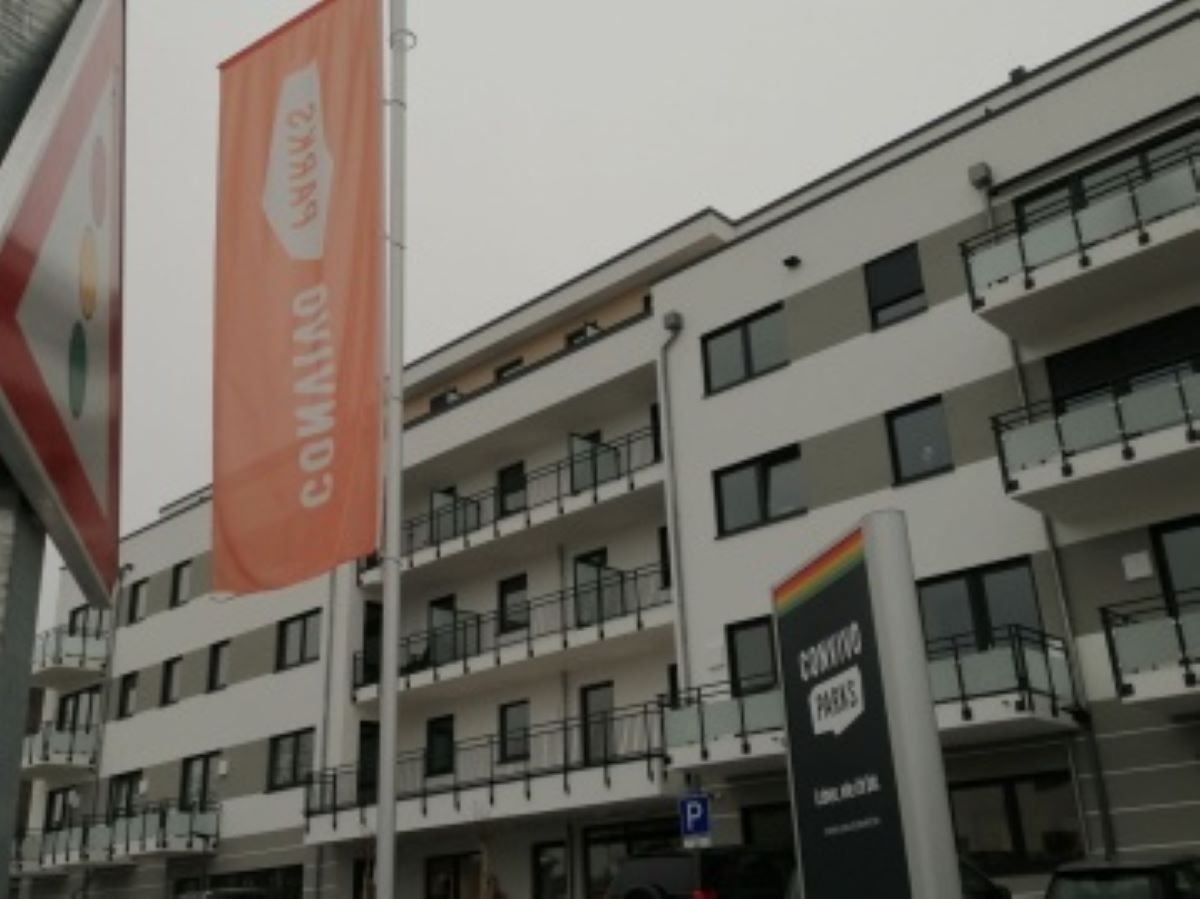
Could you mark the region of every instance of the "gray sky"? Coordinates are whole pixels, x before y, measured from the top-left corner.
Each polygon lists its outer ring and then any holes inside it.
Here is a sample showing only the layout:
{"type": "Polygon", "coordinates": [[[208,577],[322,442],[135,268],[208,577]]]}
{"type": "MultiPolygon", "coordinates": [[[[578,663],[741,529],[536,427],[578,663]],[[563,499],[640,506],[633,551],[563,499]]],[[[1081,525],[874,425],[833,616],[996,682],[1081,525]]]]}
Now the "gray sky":
{"type": "MultiPolygon", "coordinates": [[[[1140,0],[686,0],[410,0],[411,26],[420,39],[410,63],[408,353],[423,353],[706,205],[737,217],[1003,81],[1015,65],[1032,67],[1156,5],[1140,0]]],[[[130,0],[123,532],[151,521],[161,504],[207,483],[210,476],[212,276],[218,87],[216,63],[306,6],[311,0],[130,0]]]]}

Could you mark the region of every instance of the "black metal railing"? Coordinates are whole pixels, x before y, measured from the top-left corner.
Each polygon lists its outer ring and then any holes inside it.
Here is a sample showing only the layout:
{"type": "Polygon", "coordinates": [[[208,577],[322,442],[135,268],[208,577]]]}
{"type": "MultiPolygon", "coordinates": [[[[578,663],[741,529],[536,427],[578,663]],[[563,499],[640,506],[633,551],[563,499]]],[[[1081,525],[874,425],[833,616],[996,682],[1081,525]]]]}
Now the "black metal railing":
{"type": "MultiPolygon", "coordinates": [[[[617,710],[536,725],[523,730],[463,740],[444,747],[428,747],[400,753],[396,761],[396,799],[419,799],[422,814],[427,811],[426,801],[430,796],[452,794],[457,802],[464,791],[486,791],[489,802],[494,802],[496,786],[523,781],[527,797],[532,794],[534,780],[561,776],[564,790],[570,792],[570,774],[589,768],[602,771],[607,785],[612,766],[644,763],[649,780],[655,778],[655,761],[662,757],[661,714],[657,703],[647,703],[617,710]]],[[[305,818],[372,806],[377,802],[377,765],[369,763],[314,771],[305,787],[305,818]]]]}
{"type": "MultiPolygon", "coordinates": [[[[715,741],[730,738],[740,741],[742,753],[751,752],[751,738],[757,734],[781,731],[784,726],[784,711],[780,686],[774,674],[743,677],[735,682],[722,681],[680,690],[676,695],[660,697],[664,720],[664,741],[668,751],[690,745],[698,746],[703,759],[708,759],[710,746],[715,741]]],[[[668,753],[667,763],[672,762],[668,753]]]]}
{"type": "Polygon", "coordinates": [[[1081,269],[1091,266],[1090,249],[1127,233],[1136,233],[1141,244],[1149,243],[1148,224],[1200,204],[1200,141],[1156,158],[1147,168],[1124,172],[1089,185],[1081,197],[1067,197],[1034,213],[993,227],[961,244],[972,304],[977,307],[983,304],[981,290],[1020,275],[1027,290],[1035,286],[1034,274],[1039,268],[1063,258],[1077,256],[1081,269]]]}
{"type": "Polygon", "coordinates": [[[92,664],[102,669],[107,660],[109,631],[107,616],[90,614],[84,622],[60,625],[38,634],[34,643],[32,666],[34,670],[64,666],[82,668],[92,664]]]}
{"type": "MultiPolygon", "coordinates": [[[[596,580],[507,605],[505,609],[481,614],[458,611],[451,623],[402,636],[399,651],[399,674],[407,683],[410,676],[432,669],[436,678],[446,665],[455,665],[469,673],[471,660],[491,655],[498,666],[502,660],[501,654],[507,647],[524,646],[529,657],[535,653],[534,641],[549,636],[562,636],[564,649],[568,633],[594,628],[602,638],[607,624],[620,619],[634,618],[640,629],[645,611],[671,603],[670,588],[663,584],[660,565],[654,564],[627,571],[610,568],[597,568],[596,580]]],[[[354,656],[353,682],[355,689],[379,682],[380,646],[374,641],[354,656]]]]}
{"type": "Polygon", "coordinates": [[[1200,669],[1200,589],[1181,592],[1170,598],[1158,596],[1111,604],[1101,608],[1100,612],[1116,686],[1120,696],[1131,696],[1135,692],[1128,676],[1153,671],[1179,671],[1181,687],[1192,688],[1197,686],[1200,669]]]}
{"type": "Polygon", "coordinates": [[[24,831],[14,839],[11,867],[15,870],[33,870],[75,864],[99,863],[150,852],[159,853],[174,851],[208,851],[214,848],[219,838],[220,806],[214,803],[194,804],[185,808],[174,802],[144,803],[116,814],[65,819],[60,827],[39,831],[24,831]]]}
{"type": "Polygon", "coordinates": [[[36,732],[26,735],[23,742],[22,763],[27,766],[53,762],[76,765],[94,765],[98,748],[98,726],[89,724],[75,725],[68,724],[60,725],[56,722],[44,722],[36,732]]]}
{"type": "Polygon", "coordinates": [[[1200,440],[1200,356],[1133,375],[1120,381],[1101,385],[1083,396],[1042,401],[993,417],[993,429],[1006,489],[1011,491],[1020,486],[1015,477],[1024,470],[1057,460],[1065,478],[1073,474],[1072,456],[1092,449],[1119,445],[1126,461],[1137,457],[1133,441],[1147,434],[1182,426],[1189,442],[1200,440]]]}

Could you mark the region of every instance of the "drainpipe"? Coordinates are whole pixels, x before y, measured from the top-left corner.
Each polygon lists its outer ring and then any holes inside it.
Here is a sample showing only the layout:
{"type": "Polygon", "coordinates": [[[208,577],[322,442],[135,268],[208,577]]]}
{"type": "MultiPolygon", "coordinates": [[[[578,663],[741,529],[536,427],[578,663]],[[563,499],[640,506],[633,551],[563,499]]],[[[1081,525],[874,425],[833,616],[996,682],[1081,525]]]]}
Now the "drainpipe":
{"type": "Polygon", "coordinates": [[[670,562],[675,599],[676,623],[675,632],[677,666],[680,691],[686,695],[691,687],[691,678],[684,566],[681,562],[681,549],[674,449],[674,441],[668,351],[683,330],[684,320],[680,312],[672,310],[663,315],[662,323],[667,335],[659,350],[659,399],[661,427],[661,442],[664,456],[670,562]]]}
{"type": "MultiPolygon", "coordinates": [[[[319,771],[329,766],[329,752],[332,691],[332,670],[334,657],[335,627],[335,610],[337,606],[337,568],[329,572],[326,605],[324,613],[324,656],[322,718],[320,754],[315,767],[319,771]]],[[[318,899],[324,895],[324,882],[325,848],[323,844],[316,846],[316,892],[318,899]]],[[[357,567],[355,565],[354,584],[358,587],[357,567]]],[[[362,593],[356,589],[360,599],[362,593]]]]}

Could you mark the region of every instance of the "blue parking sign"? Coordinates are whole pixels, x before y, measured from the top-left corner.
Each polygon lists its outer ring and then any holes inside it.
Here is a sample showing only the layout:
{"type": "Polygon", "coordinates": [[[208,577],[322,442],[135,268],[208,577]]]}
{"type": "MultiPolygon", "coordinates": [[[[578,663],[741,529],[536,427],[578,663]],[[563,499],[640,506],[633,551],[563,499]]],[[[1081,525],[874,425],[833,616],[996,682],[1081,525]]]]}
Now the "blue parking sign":
{"type": "Polygon", "coordinates": [[[679,798],[679,812],[681,835],[686,846],[707,845],[710,840],[710,797],[703,794],[692,794],[679,798]]]}

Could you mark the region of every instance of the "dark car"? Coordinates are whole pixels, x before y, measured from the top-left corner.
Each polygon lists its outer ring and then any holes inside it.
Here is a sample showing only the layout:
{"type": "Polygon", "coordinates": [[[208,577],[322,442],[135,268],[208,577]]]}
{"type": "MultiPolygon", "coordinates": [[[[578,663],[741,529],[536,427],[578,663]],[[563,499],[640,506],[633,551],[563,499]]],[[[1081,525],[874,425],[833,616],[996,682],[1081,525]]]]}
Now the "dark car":
{"type": "Polygon", "coordinates": [[[1055,873],[1047,894],[1047,899],[1200,899],[1200,858],[1191,857],[1179,859],[1147,859],[1125,858],[1078,862],[1062,866],[1055,873]]]}
{"type": "MultiPolygon", "coordinates": [[[[971,863],[959,858],[960,879],[963,891],[963,899],[1012,899],[1011,891],[1007,888],[993,883],[990,879],[971,863]]],[[[799,889],[793,881],[788,894],[788,899],[800,899],[799,889]]]]}
{"type": "Polygon", "coordinates": [[[627,858],[621,865],[607,891],[607,899],[785,899],[792,861],[788,853],[772,852],[737,846],[709,848],[697,851],[671,851],[627,858]]]}

